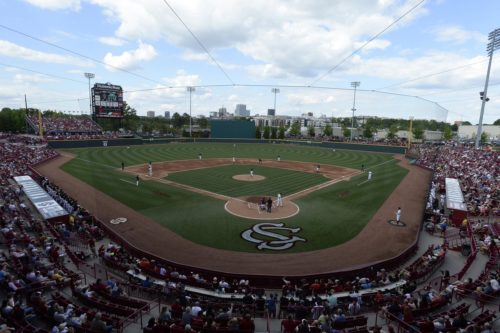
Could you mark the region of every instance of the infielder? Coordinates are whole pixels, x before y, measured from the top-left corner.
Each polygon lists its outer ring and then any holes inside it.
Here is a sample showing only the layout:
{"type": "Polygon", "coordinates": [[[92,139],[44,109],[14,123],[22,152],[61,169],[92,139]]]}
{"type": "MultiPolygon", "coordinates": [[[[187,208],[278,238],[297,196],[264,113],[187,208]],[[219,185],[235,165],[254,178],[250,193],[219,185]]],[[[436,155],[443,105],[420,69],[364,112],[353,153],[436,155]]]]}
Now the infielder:
{"type": "Polygon", "coordinates": [[[152,162],[150,161],[148,165],[148,173],[149,177],[152,177],[152,171],[153,173],[152,168],[152,162]]]}
{"type": "Polygon", "coordinates": [[[250,170],[250,176],[253,177],[254,173],[254,171],[252,167],[250,170]]]}
{"type": "Polygon", "coordinates": [[[138,174],[136,177],[136,186],[139,186],[139,181],[140,179],[138,174]]]}
{"type": "Polygon", "coordinates": [[[319,173],[320,171],[320,167],[319,163],[316,167],[316,173],[319,173]]]}
{"type": "Polygon", "coordinates": [[[200,152],[198,155],[199,160],[203,159],[202,158],[202,154],[200,152]]]}
{"type": "Polygon", "coordinates": [[[371,180],[372,178],[372,171],[368,171],[368,180],[371,180]]]}
{"type": "Polygon", "coordinates": [[[234,165],[235,161],[236,161],[234,155],[232,158],[232,162],[234,165]]]}
{"type": "Polygon", "coordinates": [[[280,155],[277,156],[277,161],[280,161],[281,159],[280,155]]]}
{"type": "Polygon", "coordinates": [[[124,166],[125,166],[124,162],[121,162],[121,168],[123,172],[124,170],[124,166]]]}
{"type": "Polygon", "coordinates": [[[398,225],[400,223],[401,215],[401,209],[399,206],[396,213],[396,221],[398,225]]]}
{"type": "Polygon", "coordinates": [[[283,207],[283,199],[281,193],[278,193],[277,196],[277,201],[276,206],[279,207],[283,207]]]}

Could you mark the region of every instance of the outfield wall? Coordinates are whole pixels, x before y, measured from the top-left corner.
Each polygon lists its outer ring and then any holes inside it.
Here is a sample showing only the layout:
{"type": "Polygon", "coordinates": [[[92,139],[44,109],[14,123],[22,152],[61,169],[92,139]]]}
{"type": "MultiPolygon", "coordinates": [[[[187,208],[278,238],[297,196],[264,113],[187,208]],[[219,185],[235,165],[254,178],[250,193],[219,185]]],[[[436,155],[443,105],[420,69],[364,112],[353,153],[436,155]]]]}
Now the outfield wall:
{"type": "Polygon", "coordinates": [[[143,144],[143,139],[135,139],[127,138],[125,139],[106,139],[84,140],[56,140],[48,141],[48,146],[54,149],[81,148],[92,147],[122,146],[139,145],[143,144]]]}

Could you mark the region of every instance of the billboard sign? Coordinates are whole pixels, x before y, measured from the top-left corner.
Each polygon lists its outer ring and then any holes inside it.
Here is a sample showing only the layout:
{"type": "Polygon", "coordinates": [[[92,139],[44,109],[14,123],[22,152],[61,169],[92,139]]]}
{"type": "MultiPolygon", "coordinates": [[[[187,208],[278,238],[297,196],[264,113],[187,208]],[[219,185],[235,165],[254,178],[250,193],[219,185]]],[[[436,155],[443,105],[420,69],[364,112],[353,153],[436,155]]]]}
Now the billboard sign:
{"type": "Polygon", "coordinates": [[[122,87],[117,85],[113,85],[109,83],[104,84],[100,83],[95,83],[91,93],[92,97],[92,105],[94,116],[98,118],[122,118],[123,116],[124,105],[123,98],[123,91],[122,87]]]}

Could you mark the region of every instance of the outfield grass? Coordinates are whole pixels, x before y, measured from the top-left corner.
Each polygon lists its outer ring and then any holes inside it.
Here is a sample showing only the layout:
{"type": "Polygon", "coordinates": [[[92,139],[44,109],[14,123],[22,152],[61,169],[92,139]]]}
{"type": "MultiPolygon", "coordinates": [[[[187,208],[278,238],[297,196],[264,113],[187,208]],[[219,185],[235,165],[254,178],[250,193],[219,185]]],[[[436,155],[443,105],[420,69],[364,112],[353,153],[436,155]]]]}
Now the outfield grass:
{"type": "MultiPolygon", "coordinates": [[[[257,252],[255,245],[241,239],[240,234],[259,221],[240,218],[226,213],[223,201],[153,181],[142,181],[139,187],[121,180],[134,181],[132,177],[119,171],[122,160],[126,165],[144,164],[150,161],[197,159],[198,153],[202,153],[203,158],[254,158],[273,159],[280,155],[282,160],[293,160],[358,168],[363,164],[374,171],[373,181],[357,185],[366,179],[366,174],[354,177],[349,182],[341,182],[311,194],[295,202],[300,206],[300,213],[292,218],[282,220],[287,226],[303,228],[299,236],[306,238],[308,242],[300,242],[285,252],[298,252],[315,250],[341,244],[358,234],[406,174],[406,170],[398,166],[396,160],[386,154],[336,150],[277,144],[236,144],[203,144],[176,144],[78,149],[68,150],[78,157],[61,167],[66,171],[182,236],[197,243],[218,248],[238,251],[257,252]]],[[[249,166],[229,166],[199,170],[201,174],[214,172],[229,175],[232,167],[236,172],[245,174],[249,172],[249,166]],[[243,168],[241,173],[237,167],[243,168]]],[[[236,196],[241,188],[241,195],[254,194],[253,183],[241,184],[236,187],[223,188],[227,195],[236,196]]],[[[263,172],[278,173],[269,178],[288,177],[296,171],[263,168],[263,172]]],[[[281,185],[274,184],[265,189],[270,193],[262,193],[263,189],[259,189],[257,195],[275,195],[281,185]]],[[[325,178],[319,175],[299,173],[312,184],[325,178]]],[[[189,181],[195,171],[172,174],[172,177],[185,177],[184,182],[189,181]]],[[[260,170],[262,166],[255,166],[255,171],[260,170]]],[[[204,183],[198,180],[199,188],[204,183]]]]}

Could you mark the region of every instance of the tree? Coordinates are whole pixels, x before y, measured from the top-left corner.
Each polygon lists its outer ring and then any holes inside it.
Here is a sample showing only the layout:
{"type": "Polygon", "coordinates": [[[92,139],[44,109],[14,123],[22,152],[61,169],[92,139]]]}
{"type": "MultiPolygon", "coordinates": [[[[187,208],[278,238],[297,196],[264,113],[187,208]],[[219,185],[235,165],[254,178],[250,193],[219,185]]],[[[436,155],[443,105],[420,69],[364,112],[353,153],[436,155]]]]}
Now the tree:
{"type": "Polygon", "coordinates": [[[282,139],[281,140],[285,138],[285,128],[282,126],[280,126],[278,130],[278,139],[282,139]]]}
{"type": "Polygon", "coordinates": [[[443,139],[447,141],[451,139],[452,137],[452,131],[450,126],[445,126],[443,130],[443,139]]]}
{"type": "Polygon", "coordinates": [[[420,140],[424,138],[424,130],[420,127],[414,127],[413,130],[413,135],[415,139],[420,140]]]}
{"type": "Polygon", "coordinates": [[[457,124],[453,124],[452,126],[451,124],[451,129],[453,132],[457,132],[458,130],[458,125],[457,124]]]}
{"type": "Polygon", "coordinates": [[[183,120],[179,113],[175,112],[172,116],[171,123],[172,124],[174,128],[178,129],[182,127],[183,125],[183,120]]]}
{"type": "Polygon", "coordinates": [[[199,116],[201,117],[197,119],[197,124],[198,124],[200,128],[207,128],[208,126],[208,119],[206,117],[202,116],[199,116]]]}
{"type": "Polygon", "coordinates": [[[374,134],[371,126],[365,126],[365,127],[363,131],[363,136],[366,138],[372,139],[370,138],[372,138],[374,134]]]}
{"type": "Polygon", "coordinates": [[[344,138],[350,138],[351,133],[351,129],[346,126],[342,126],[342,131],[344,138]]]}
{"type": "Polygon", "coordinates": [[[489,139],[489,135],[488,133],[483,131],[481,134],[480,140],[481,144],[485,144],[488,140],[489,139]]]}
{"type": "Polygon", "coordinates": [[[389,128],[387,136],[387,139],[392,140],[396,137],[396,132],[397,134],[398,129],[396,124],[392,124],[389,128]]]}
{"type": "Polygon", "coordinates": [[[497,119],[493,124],[493,125],[500,126],[500,119],[497,119]]]}
{"type": "Polygon", "coordinates": [[[272,127],[271,130],[271,139],[276,139],[277,137],[277,129],[276,127],[272,127]]]}
{"type": "Polygon", "coordinates": [[[290,131],[290,135],[293,136],[299,136],[301,134],[300,129],[300,123],[297,121],[296,121],[292,123],[290,131]]]}
{"type": "Polygon", "coordinates": [[[256,139],[261,139],[262,135],[260,127],[256,127],[256,133],[255,135],[256,139]]]}
{"type": "Polygon", "coordinates": [[[333,130],[332,131],[332,126],[330,124],[326,124],[326,125],[323,130],[323,134],[328,137],[332,136],[333,130]]]}
{"type": "Polygon", "coordinates": [[[309,136],[314,138],[315,136],[315,130],[314,125],[313,127],[312,125],[308,127],[308,132],[309,136]]]}
{"type": "Polygon", "coordinates": [[[473,125],[468,121],[464,121],[463,120],[462,125],[473,125]]]}
{"type": "Polygon", "coordinates": [[[265,139],[269,139],[270,137],[270,130],[269,126],[265,126],[264,129],[263,138],[265,139]]]}

